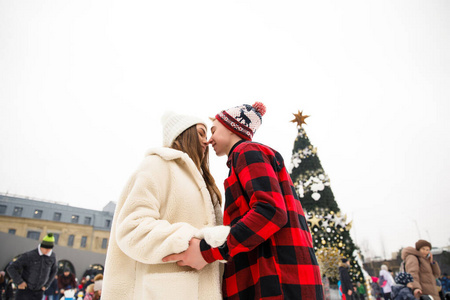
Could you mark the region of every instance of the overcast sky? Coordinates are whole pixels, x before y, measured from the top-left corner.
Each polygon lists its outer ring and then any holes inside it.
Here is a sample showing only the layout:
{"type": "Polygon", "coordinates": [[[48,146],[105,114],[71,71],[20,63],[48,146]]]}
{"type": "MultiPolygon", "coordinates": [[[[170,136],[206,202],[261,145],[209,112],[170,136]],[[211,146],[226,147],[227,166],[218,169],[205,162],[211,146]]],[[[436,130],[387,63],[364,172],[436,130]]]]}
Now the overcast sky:
{"type": "MultiPolygon", "coordinates": [[[[165,110],[195,114],[206,119],[224,108],[259,101],[266,104],[267,112],[253,140],[267,144],[278,150],[289,164],[297,131],[292,114],[300,110],[309,116],[305,128],[331,181],[331,187],[342,212],[353,222],[352,237],[367,256],[386,256],[402,247],[413,245],[420,238],[427,239],[435,246],[450,245],[450,191],[450,129],[450,1],[405,1],[260,1],[82,1],[14,1],[0,0],[0,192],[65,203],[78,207],[101,209],[110,201],[117,201],[123,186],[142,159],[147,149],[162,145],[160,118],[165,110]]],[[[217,158],[211,150],[211,167],[220,189],[228,171],[225,157],[217,158]]]]}

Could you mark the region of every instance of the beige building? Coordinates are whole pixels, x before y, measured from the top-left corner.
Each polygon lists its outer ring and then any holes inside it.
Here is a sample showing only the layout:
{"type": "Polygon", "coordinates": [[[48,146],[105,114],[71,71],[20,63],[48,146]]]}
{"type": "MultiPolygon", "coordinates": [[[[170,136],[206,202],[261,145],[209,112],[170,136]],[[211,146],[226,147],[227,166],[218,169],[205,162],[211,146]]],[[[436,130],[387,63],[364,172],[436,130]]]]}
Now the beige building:
{"type": "Polygon", "coordinates": [[[79,208],[52,202],[29,199],[22,197],[0,194],[0,232],[3,232],[40,241],[47,233],[53,233],[55,237],[55,243],[60,246],[106,254],[115,205],[113,202],[108,203],[102,211],[79,208]]]}

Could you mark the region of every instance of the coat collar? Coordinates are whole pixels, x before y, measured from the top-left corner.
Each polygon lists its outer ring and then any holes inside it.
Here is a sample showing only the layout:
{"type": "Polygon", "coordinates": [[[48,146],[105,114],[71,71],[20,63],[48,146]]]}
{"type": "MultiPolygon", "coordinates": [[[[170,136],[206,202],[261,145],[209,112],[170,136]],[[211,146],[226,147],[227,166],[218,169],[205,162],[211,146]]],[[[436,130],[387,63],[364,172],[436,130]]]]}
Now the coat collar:
{"type": "Polygon", "coordinates": [[[156,155],[167,161],[174,161],[178,160],[186,165],[195,181],[201,193],[206,206],[209,207],[210,214],[208,214],[208,223],[214,226],[216,219],[210,193],[207,187],[203,177],[201,173],[196,166],[192,159],[186,153],[172,148],[164,147],[159,147],[157,148],[153,148],[148,150],[146,156],[156,155]]]}
{"type": "Polygon", "coordinates": [[[231,167],[231,163],[232,155],[231,155],[237,146],[243,143],[244,142],[246,142],[246,140],[241,140],[237,142],[236,142],[230,150],[229,154],[228,155],[227,163],[226,163],[229,169],[231,167]]]}
{"type": "Polygon", "coordinates": [[[159,147],[157,148],[152,148],[147,151],[146,156],[153,155],[157,155],[166,160],[173,160],[181,158],[186,159],[186,157],[190,160],[189,156],[185,153],[181,151],[172,148],[164,147],[159,147]]]}

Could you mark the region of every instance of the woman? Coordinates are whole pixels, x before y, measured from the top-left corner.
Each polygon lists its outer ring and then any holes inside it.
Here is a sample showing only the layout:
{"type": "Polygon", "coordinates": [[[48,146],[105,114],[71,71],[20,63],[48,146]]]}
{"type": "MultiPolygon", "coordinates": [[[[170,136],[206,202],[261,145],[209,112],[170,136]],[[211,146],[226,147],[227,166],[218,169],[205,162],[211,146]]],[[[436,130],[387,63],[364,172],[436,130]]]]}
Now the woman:
{"type": "Polygon", "coordinates": [[[381,264],[381,269],[379,275],[379,284],[381,287],[383,292],[383,296],[385,300],[391,299],[392,286],[396,284],[387,266],[383,264],[382,266],[381,264]]]}
{"type": "Polygon", "coordinates": [[[163,263],[162,258],[170,254],[183,252],[188,248],[191,237],[205,238],[208,243],[219,245],[224,243],[230,227],[224,227],[222,232],[213,234],[206,228],[222,224],[221,198],[220,193],[209,171],[208,160],[207,126],[200,118],[167,112],[162,118],[163,132],[163,147],[150,150],[137,170],[131,177],[122,194],[116,208],[108,247],[101,300],[121,299],[222,299],[221,292],[219,262],[207,266],[200,271],[184,266],[179,266],[175,263],[163,263]]]}
{"type": "Polygon", "coordinates": [[[409,247],[403,249],[401,256],[405,264],[405,270],[412,275],[413,279],[412,285],[412,289],[415,297],[418,298],[422,295],[429,295],[433,297],[433,299],[440,299],[436,284],[436,280],[440,275],[440,268],[436,261],[433,260],[433,255],[431,252],[431,244],[425,240],[420,240],[415,243],[415,248],[409,247]]]}

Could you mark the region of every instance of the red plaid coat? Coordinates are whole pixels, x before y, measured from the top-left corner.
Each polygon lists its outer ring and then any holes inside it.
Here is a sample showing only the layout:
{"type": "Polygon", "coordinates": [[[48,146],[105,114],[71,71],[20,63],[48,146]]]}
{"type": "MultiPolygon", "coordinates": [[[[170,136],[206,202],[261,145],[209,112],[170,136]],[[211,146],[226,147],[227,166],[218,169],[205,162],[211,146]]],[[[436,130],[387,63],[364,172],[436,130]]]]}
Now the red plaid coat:
{"type": "Polygon", "coordinates": [[[227,260],[223,281],[223,299],[302,299],[306,300],[323,299],[323,289],[320,272],[313,248],[311,237],[301,204],[296,193],[291,179],[284,165],[283,159],[280,154],[268,147],[260,144],[241,140],[234,146],[229,155],[227,163],[230,169],[229,177],[225,181],[225,200],[224,225],[231,225],[231,230],[226,242],[218,248],[211,248],[203,239],[200,245],[203,256],[208,263],[218,260],[227,260]]]}

